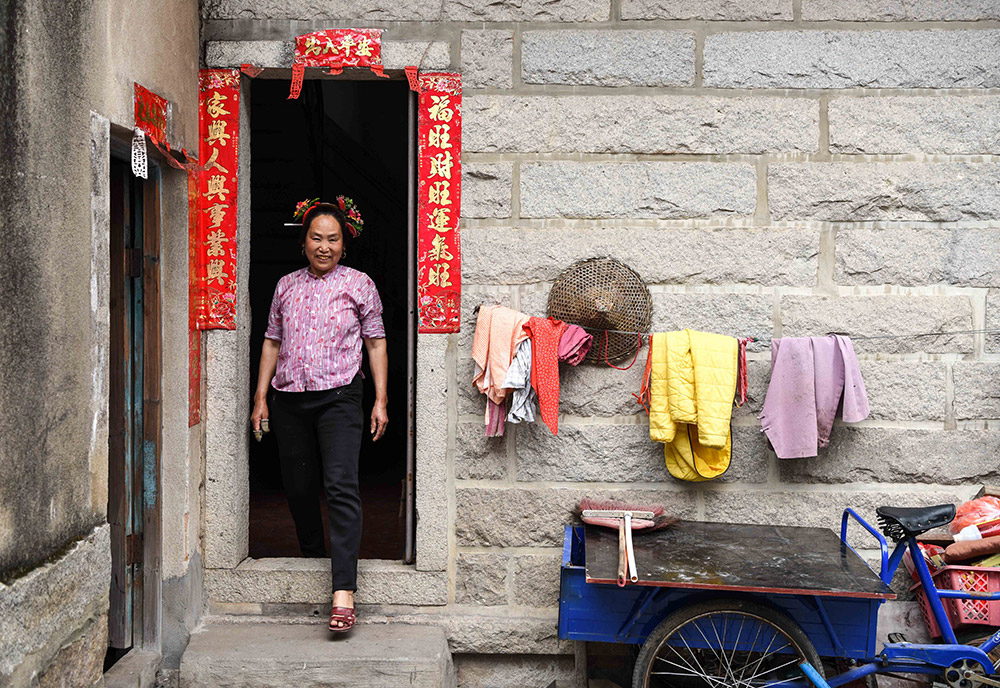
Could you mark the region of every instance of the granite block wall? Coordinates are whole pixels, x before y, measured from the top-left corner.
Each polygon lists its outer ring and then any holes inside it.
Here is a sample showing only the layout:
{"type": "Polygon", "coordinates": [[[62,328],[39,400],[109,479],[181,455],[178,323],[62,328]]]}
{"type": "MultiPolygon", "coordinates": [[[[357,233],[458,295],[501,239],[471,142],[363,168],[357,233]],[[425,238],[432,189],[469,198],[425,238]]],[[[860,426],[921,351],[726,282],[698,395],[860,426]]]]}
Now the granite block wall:
{"type": "MultiPolygon", "coordinates": [[[[585,495],[660,501],[687,519],[835,526],[845,505],[869,514],[879,504],[913,505],[963,500],[1000,474],[1000,336],[968,331],[1000,326],[1000,4],[984,0],[941,3],[862,0],[684,0],[434,1],[407,3],[213,0],[203,3],[207,56],[218,55],[240,42],[288,41],[297,33],[347,24],[385,28],[387,43],[433,41],[448,48],[437,57],[464,74],[463,332],[421,339],[422,355],[446,367],[426,381],[448,389],[417,392],[448,410],[418,408],[418,432],[440,451],[418,457],[418,473],[446,470],[446,500],[419,518],[447,519],[448,616],[463,685],[518,685],[530,654],[567,653],[553,638],[561,531],[577,499],[585,495]],[[484,399],[470,388],[473,308],[481,302],[502,303],[541,316],[552,280],[575,260],[608,255],[632,265],[651,286],[654,331],[687,327],[759,339],[750,349],[750,402],[735,413],[732,470],[707,485],[679,483],[667,475],[659,448],[648,441],[646,417],[630,395],[639,388],[642,360],[628,371],[591,367],[563,370],[559,437],[540,425],[511,428],[502,440],[482,437],[484,399]],[[767,389],[770,338],[835,332],[854,334],[872,405],[872,418],[852,427],[837,426],[832,444],[816,458],[784,463],[769,452],[756,417],[767,389]],[[517,636],[551,630],[526,645],[488,632],[497,618],[531,620],[517,636]],[[484,656],[513,654],[486,680],[484,656]]],[[[569,672],[564,661],[545,662],[545,676],[569,672]]],[[[897,610],[890,619],[919,618],[897,610]]]]}

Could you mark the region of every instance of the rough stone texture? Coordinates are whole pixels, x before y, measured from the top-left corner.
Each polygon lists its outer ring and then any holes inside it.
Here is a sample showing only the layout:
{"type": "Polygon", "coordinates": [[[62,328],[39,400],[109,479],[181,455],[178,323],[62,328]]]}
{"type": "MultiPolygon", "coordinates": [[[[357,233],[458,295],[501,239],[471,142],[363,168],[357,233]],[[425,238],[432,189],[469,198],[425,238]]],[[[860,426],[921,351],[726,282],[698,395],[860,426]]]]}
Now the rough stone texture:
{"type": "Polygon", "coordinates": [[[513,604],[531,607],[554,607],[558,605],[560,590],[560,578],[561,552],[556,551],[549,554],[514,555],[513,604]]]}
{"type": "MultiPolygon", "coordinates": [[[[455,478],[460,479],[488,479],[501,480],[507,477],[507,447],[509,432],[502,437],[486,437],[483,421],[476,423],[462,423],[457,426],[455,465],[455,478]]],[[[481,403],[481,411],[485,409],[485,396],[480,395],[481,403]]]]}
{"type": "Polygon", "coordinates": [[[572,520],[572,514],[582,497],[603,498],[662,504],[678,516],[692,518],[695,513],[695,499],[691,492],[666,488],[661,490],[582,490],[578,488],[458,488],[456,492],[457,503],[456,532],[458,545],[487,546],[561,546],[564,525],[572,520]]]}
{"type": "Polygon", "coordinates": [[[449,636],[449,645],[453,653],[522,654],[572,654],[574,642],[558,640],[558,622],[554,611],[541,616],[513,617],[509,616],[495,617],[480,615],[463,616],[459,615],[448,617],[445,621],[449,636]]]}
{"type": "Polygon", "coordinates": [[[596,31],[527,31],[522,36],[522,81],[531,84],[561,84],[615,86],[684,86],[693,84],[695,38],[691,31],[664,31],[600,30],[596,31]]]}
{"type": "Polygon", "coordinates": [[[984,335],[985,339],[985,350],[989,353],[995,353],[1000,352],[1000,290],[994,289],[990,289],[987,294],[986,305],[986,328],[993,331],[984,335]]]}
{"type": "Polygon", "coordinates": [[[835,276],[837,284],[892,284],[906,286],[937,284],[978,287],[1000,287],[1000,227],[987,229],[910,228],[864,229],[838,229],[835,276]]]}
{"type": "MultiPolygon", "coordinates": [[[[108,393],[110,382],[110,230],[110,121],[91,111],[90,124],[91,168],[91,243],[93,250],[90,262],[90,346],[93,369],[89,404],[90,428],[88,459],[90,470],[91,504],[99,513],[105,511],[108,498],[107,474],[109,445],[109,414],[108,393]]],[[[5,547],[4,525],[0,516],[0,548],[5,547]]]]}
{"type": "MultiPolygon", "coordinates": [[[[261,560],[247,559],[234,569],[205,569],[205,593],[214,602],[296,603],[327,604],[331,599],[330,576],[330,563],[328,559],[284,558],[270,558],[261,560]]],[[[399,604],[435,606],[447,604],[447,575],[443,572],[420,571],[400,563],[377,560],[360,560],[358,570],[358,587],[357,600],[359,604],[399,604]]]]}
{"type": "Polygon", "coordinates": [[[428,626],[410,626],[399,624],[357,626],[353,632],[338,640],[334,651],[327,631],[320,625],[270,624],[211,624],[192,636],[180,669],[180,688],[204,686],[260,688],[292,685],[313,688],[331,685],[331,676],[341,685],[361,685],[373,688],[396,688],[402,685],[430,688],[449,688],[454,685],[452,662],[443,630],[428,626]]]}
{"type": "MultiPolygon", "coordinates": [[[[565,366],[560,367],[560,413],[584,417],[598,417],[636,415],[644,412],[633,395],[641,388],[643,370],[641,366],[646,352],[645,348],[640,351],[635,364],[627,371],[613,370],[604,365],[582,364],[575,367],[565,366]]],[[[604,339],[598,337],[591,345],[600,348],[604,339]]],[[[629,364],[630,358],[617,364],[621,367],[629,364]]]]}
{"type": "MultiPolygon", "coordinates": [[[[249,250],[237,252],[236,332],[212,329],[203,334],[203,420],[205,424],[204,561],[207,568],[233,568],[247,556],[249,546],[249,435],[247,425],[251,410],[247,378],[232,371],[250,371],[249,333],[251,322],[249,291],[249,250]]],[[[240,93],[240,143],[238,200],[236,237],[239,246],[250,246],[251,187],[250,86],[246,79],[240,93]]]]}
{"type": "Polygon", "coordinates": [[[583,162],[544,162],[522,164],[520,171],[521,217],[569,217],[612,218],[623,217],[677,219],[720,217],[750,217],[756,208],[756,172],[748,163],[652,162],[601,163],[583,162]]]}
{"type": "MultiPolygon", "coordinates": [[[[6,585],[0,583],[0,636],[3,640],[4,651],[0,655],[0,684],[11,681],[11,685],[27,685],[32,673],[43,670],[62,647],[84,638],[83,645],[76,646],[82,659],[87,653],[83,651],[96,633],[103,636],[95,652],[103,660],[106,630],[111,563],[109,526],[105,525],[96,529],[58,558],[35,569],[6,585]],[[95,620],[88,627],[88,619],[95,620]]],[[[101,675],[99,670],[94,680],[101,675]]]]}
{"type": "Polygon", "coordinates": [[[462,167],[461,196],[462,218],[508,218],[511,213],[511,202],[513,163],[482,163],[465,162],[462,167]]]}
{"type": "MultiPolygon", "coordinates": [[[[874,519],[876,507],[886,505],[901,507],[922,506],[944,503],[959,503],[971,498],[979,486],[966,486],[926,491],[900,491],[884,492],[874,489],[828,492],[813,488],[800,491],[784,491],[766,490],[757,492],[744,489],[733,491],[705,491],[705,520],[732,523],[789,525],[827,528],[839,533],[842,511],[847,507],[853,508],[865,519],[874,519]]],[[[870,547],[874,544],[874,538],[853,523],[849,527],[849,542],[857,546],[870,547]]]]}
{"type": "Polygon", "coordinates": [[[62,647],[55,656],[50,667],[39,675],[37,681],[38,688],[63,688],[95,685],[101,679],[108,640],[108,617],[103,615],[96,620],[88,622],[80,632],[80,636],[62,647]]]}
{"type": "Polygon", "coordinates": [[[1000,418],[1000,362],[970,361],[958,361],[953,364],[954,396],[954,408],[955,418],[959,420],[980,419],[984,418],[991,419],[1000,418]]]}
{"type": "Polygon", "coordinates": [[[670,479],[664,464],[662,445],[650,441],[648,425],[591,425],[575,426],[561,423],[557,437],[542,423],[521,425],[518,430],[517,453],[517,479],[521,481],[548,480],[578,482],[588,481],[611,482],[658,482],[670,479]]]}
{"type": "Polygon", "coordinates": [[[384,68],[400,70],[407,66],[420,64],[423,70],[448,69],[452,67],[451,56],[451,45],[446,41],[433,41],[428,49],[428,42],[420,40],[414,41],[407,41],[393,40],[393,31],[383,34],[382,56],[384,68]]]}
{"type": "Polygon", "coordinates": [[[654,20],[658,19],[671,20],[697,19],[704,20],[754,21],[791,20],[793,16],[791,0],[757,0],[736,2],[732,0],[622,0],[621,9],[622,20],[654,20]]]}
{"type": "Polygon", "coordinates": [[[860,366],[871,409],[870,419],[877,420],[922,421],[944,421],[946,412],[946,364],[937,362],[901,362],[862,360],[860,366]]]}
{"type": "Polygon", "coordinates": [[[104,688],[153,688],[156,682],[157,672],[161,664],[161,659],[159,653],[149,650],[142,650],[133,648],[110,669],[104,673],[104,688]]]}
{"type": "Polygon", "coordinates": [[[965,486],[995,483],[1000,476],[1000,467],[996,460],[1000,444],[1000,431],[970,430],[954,431],[859,427],[837,425],[832,432],[830,446],[821,450],[819,457],[779,461],[779,476],[784,482],[827,483],[874,482],[887,483],[929,483],[965,486]]]}
{"type": "MultiPolygon", "coordinates": [[[[786,296],[781,299],[782,321],[782,336],[810,336],[832,332],[846,333],[852,336],[875,336],[913,333],[966,331],[972,328],[972,306],[968,296],[915,296],[879,295],[875,296],[843,296],[839,298],[820,296],[786,296]]],[[[857,352],[881,352],[892,353],[925,352],[931,353],[954,352],[972,352],[972,336],[967,334],[900,338],[854,339],[853,344],[857,352]]]]}
{"type": "Polygon", "coordinates": [[[826,21],[830,20],[853,21],[968,21],[1000,19],[1000,6],[993,0],[952,0],[948,2],[932,0],[802,0],[802,19],[809,21],[826,21]]]}
{"type": "MultiPolygon", "coordinates": [[[[546,426],[537,423],[520,426],[517,438],[517,480],[524,481],[632,482],[673,482],[665,466],[663,444],[650,441],[648,425],[560,425],[558,437],[552,435],[546,426]]],[[[765,482],[767,472],[766,448],[759,436],[759,427],[733,427],[733,463],[721,481],[765,482]]]]}
{"type": "Polygon", "coordinates": [[[603,228],[514,229],[503,227],[469,227],[462,230],[463,260],[463,279],[476,283],[514,284],[553,280],[574,261],[599,256],[613,257],[629,265],[649,284],[725,285],[739,284],[813,286],[816,281],[820,236],[819,229],[791,228],[707,228],[703,229],[603,228]],[[684,255],[684,260],[663,260],[666,254],[684,255]]]}
{"type": "Polygon", "coordinates": [[[456,557],[455,601],[459,604],[465,604],[487,606],[506,605],[508,601],[507,587],[508,583],[508,557],[503,554],[475,554],[465,553],[456,557]]]}
{"type": "MultiPolygon", "coordinates": [[[[464,88],[480,88],[491,87],[508,88],[512,87],[513,41],[513,32],[504,30],[467,30],[461,32],[462,54],[462,76],[464,88]]],[[[467,110],[467,99],[463,103],[463,134],[466,130],[464,117],[467,110]]],[[[465,144],[463,139],[463,150],[471,150],[465,144]]]]}
{"type": "MultiPolygon", "coordinates": [[[[475,308],[483,304],[511,306],[512,302],[512,294],[509,288],[501,287],[500,288],[475,285],[473,280],[466,280],[465,267],[463,263],[463,280],[472,284],[463,283],[461,310],[461,330],[458,335],[458,340],[461,359],[471,361],[471,349],[478,316],[475,308]]],[[[472,389],[472,373],[467,376],[459,376],[459,387],[472,389]]],[[[473,389],[473,393],[478,396],[482,396],[479,392],[473,389]]]]}
{"type": "Polygon", "coordinates": [[[792,98],[685,96],[604,95],[594,96],[510,96],[489,94],[466,97],[463,102],[463,150],[487,152],[573,152],[596,153],[705,154],[780,152],[816,152],[818,144],[818,100],[792,98]]]}
{"type": "Polygon", "coordinates": [[[829,104],[829,141],[831,153],[895,154],[918,153],[962,154],[987,154],[1000,152],[1000,96],[946,96],[928,97],[889,97],[835,98],[829,104]]]}
{"type": "Polygon", "coordinates": [[[455,659],[459,688],[532,688],[549,686],[555,681],[572,681],[575,676],[575,658],[568,656],[520,655],[509,656],[487,655],[457,655],[455,659]]]}
{"type": "Polygon", "coordinates": [[[448,536],[449,528],[447,447],[449,386],[446,359],[449,335],[435,334],[420,334],[417,338],[417,366],[421,379],[416,391],[416,474],[415,481],[416,503],[416,569],[423,571],[445,571],[448,561],[448,536]]]}
{"type": "Polygon", "coordinates": [[[294,45],[293,41],[208,41],[205,45],[205,63],[208,68],[236,68],[245,63],[263,67],[290,67],[293,61],[294,45]]]}
{"type": "MultiPolygon", "coordinates": [[[[245,62],[267,68],[291,68],[294,56],[294,45],[292,41],[253,40],[249,41],[206,41],[205,58],[207,67],[238,67],[245,62]]],[[[442,41],[431,42],[429,49],[427,41],[392,40],[392,30],[383,34],[382,59],[384,68],[388,70],[400,70],[409,65],[421,64],[423,69],[447,69],[451,66],[450,44],[442,41]]]]}
{"type": "Polygon", "coordinates": [[[690,329],[717,333],[737,337],[753,337],[756,341],[748,345],[749,351],[762,351],[768,349],[773,330],[773,305],[771,296],[748,293],[654,293],[653,298],[653,312],[651,332],[665,332],[683,329],[690,329]]]}
{"type": "Polygon", "coordinates": [[[1000,30],[956,31],[816,31],[754,31],[709,35],[705,41],[704,78],[705,86],[746,88],[979,88],[1000,86],[1000,30]]]}
{"type": "MultiPolygon", "coordinates": [[[[297,0],[290,2],[283,0],[207,0],[202,5],[202,16],[208,19],[291,19],[311,21],[326,20],[349,20],[357,23],[395,21],[437,21],[440,17],[441,3],[436,0],[419,0],[415,2],[401,3],[384,0],[348,0],[332,3],[321,0],[297,0]]],[[[540,0],[488,2],[484,0],[446,0],[443,19],[455,21],[600,21],[609,19],[609,5],[605,0],[561,0],[557,2],[546,2],[540,0]]]]}
{"type": "Polygon", "coordinates": [[[772,219],[842,221],[903,220],[955,221],[960,220],[991,220],[1000,218],[1000,163],[776,163],[769,166],[769,201],[772,219]]]}
{"type": "Polygon", "coordinates": [[[770,380],[770,362],[768,353],[768,360],[755,360],[751,359],[747,361],[748,382],[747,401],[740,407],[733,406],[733,418],[741,418],[756,417],[762,409],[764,401],[770,380]]]}

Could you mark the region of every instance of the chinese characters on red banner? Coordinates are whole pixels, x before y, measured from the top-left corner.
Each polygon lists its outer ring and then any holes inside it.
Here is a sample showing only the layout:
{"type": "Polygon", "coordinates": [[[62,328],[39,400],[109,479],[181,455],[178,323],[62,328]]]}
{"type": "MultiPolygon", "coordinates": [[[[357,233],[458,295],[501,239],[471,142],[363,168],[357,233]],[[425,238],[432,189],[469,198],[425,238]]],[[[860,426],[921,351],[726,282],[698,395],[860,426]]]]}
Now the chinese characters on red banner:
{"type": "Polygon", "coordinates": [[[157,143],[165,143],[168,111],[168,104],[167,100],[134,82],[134,109],[135,127],[141,129],[157,143]]]}
{"type": "Polygon", "coordinates": [[[328,29],[296,37],[291,87],[289,99],[297,99],[301,93],[305,67],[328,67],[331,74],[340,74],[344,67],[369,67],[377,76],[384,77],[381,53],[381,29],[328,29]]]}
{"type": "Polygon", "coordinates": [[[216,69],[200,71],[200,135],[199,158],[204,168],[199,174],[196,252],[196,270],[192,275],[197,293],[194,303],[196,329],[235,329],[237,181],[239,137],[239,71],[234,69],[216,69]]]}
{"type": "Polygon", "coordinates": [[[431,73],[418,76],[420,89],[418,119],[419,168],[418,207],[418,330],[422,333],[439,333],[458,332],[460,324],[461,268],[458,224],[461,211],[461,80],[458,74],[431,73]]]}

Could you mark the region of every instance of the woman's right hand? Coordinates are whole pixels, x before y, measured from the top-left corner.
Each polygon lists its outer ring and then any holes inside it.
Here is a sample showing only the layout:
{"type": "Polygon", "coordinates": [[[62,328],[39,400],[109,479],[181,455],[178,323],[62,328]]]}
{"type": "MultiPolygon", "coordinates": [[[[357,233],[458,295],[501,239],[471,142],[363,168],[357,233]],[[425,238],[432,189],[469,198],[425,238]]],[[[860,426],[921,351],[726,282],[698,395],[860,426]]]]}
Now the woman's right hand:
{"type": "Polygon", "coordinates": [[[257,398],[255,400],[254,407],[251,418],[252,427],[255,432],[259,432],[261,429],[261,421],[269,418],[269,411],[266,398],[257,398]]]}

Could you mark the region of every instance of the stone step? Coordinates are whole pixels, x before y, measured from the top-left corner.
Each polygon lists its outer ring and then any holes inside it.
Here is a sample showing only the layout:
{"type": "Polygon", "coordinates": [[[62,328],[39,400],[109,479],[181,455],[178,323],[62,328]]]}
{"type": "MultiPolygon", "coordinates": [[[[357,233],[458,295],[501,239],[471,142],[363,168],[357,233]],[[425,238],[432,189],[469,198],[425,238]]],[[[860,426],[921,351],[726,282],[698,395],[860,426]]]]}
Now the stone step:
{"type": "Polygon", "coordinates": [[[278,623],[234,624],[210,622],[192,636],[180,664],[180,688],[227,688],[231,687],[262,688],[294,686],[298,688],[329,688],[342,686],[356,688],[395,688],[402,686],[417,688],[455,688],[456,678],[444,631],[439,627],[400,624],[360,625],[346,636],[331,634],[320,622],[307,625],[278,623]]]}

